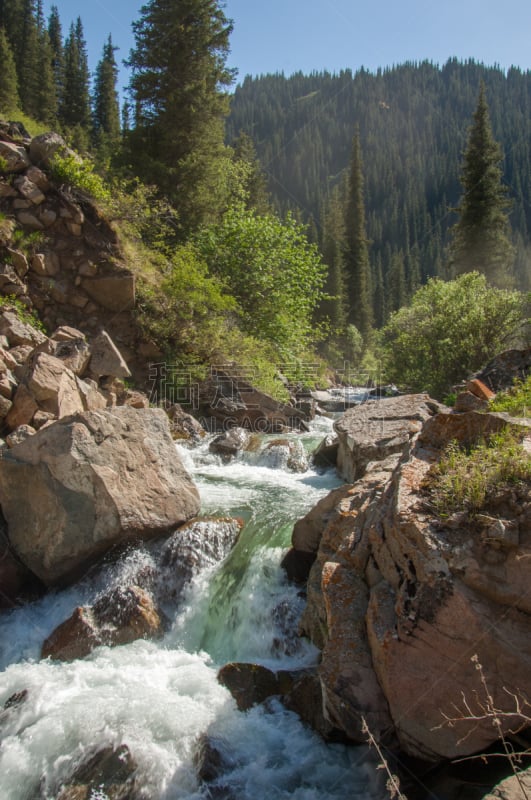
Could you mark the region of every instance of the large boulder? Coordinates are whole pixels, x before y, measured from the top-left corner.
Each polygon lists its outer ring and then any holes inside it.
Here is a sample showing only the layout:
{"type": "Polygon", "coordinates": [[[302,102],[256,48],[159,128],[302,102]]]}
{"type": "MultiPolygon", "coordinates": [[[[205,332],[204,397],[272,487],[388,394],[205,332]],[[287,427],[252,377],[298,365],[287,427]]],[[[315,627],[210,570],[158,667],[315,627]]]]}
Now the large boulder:
{"type": "Polygon", "coordinates": [[[375,460],[382,460],[395,453],[405,453],[424,422],[435,414],[443,411],[445,408],[425,394],[403,396],[369,401],[348,410],[334,426],[339,440],[337,467],[340,474],[346,481],[352,483],[363,475],[368,464],[375,460]]]}
{"type": "Polygon", "coordinates": [[[170,435],[167,418],[162,410],[125,408],[80,413],[53,423],[6,453],[0,463],[0,502],[7,521],[10,540],[14,549],[25,564],[48,585],[73,579],[111,547],[128,541],[151,538],[169,532],[199,512],[199,495],[177,454],[170,435]]]}
{"type": "Polygon", "coordinates": [[[326,719],[354,741],[365,741],[364,721],[375,737],[418,758],[435,761],[484,751],[499,735],[491,719],[483,715],[488,690],[495,706],[506,713],[499,721],[505,732],[518,724],[513,696],[531,696],[531,634],[527,563],[531,552],[531,487],[527,484],[513,485],[489,498],[484,513],[473,516],[463,511],[443,518],[434,513],[425,485],[431,468],[439,462],[442,446],[455,437],[467,445],[504,425],[512,425],[523,434],[529,430],[525,420],[513,421],[499,415],[444,413],[429,417],[413,431],[413,424],[418,422],[418,398],[400,398],[412,408],[412,428],[402,416],[397,438],[405,440],[383,461],[371,461],[358,481],[337,491],[297,528],[294,544],[308,551],[319,549],[307,583],[308,604],[302,618],[302,629],[323,652],[319,671],[326,719]]]}

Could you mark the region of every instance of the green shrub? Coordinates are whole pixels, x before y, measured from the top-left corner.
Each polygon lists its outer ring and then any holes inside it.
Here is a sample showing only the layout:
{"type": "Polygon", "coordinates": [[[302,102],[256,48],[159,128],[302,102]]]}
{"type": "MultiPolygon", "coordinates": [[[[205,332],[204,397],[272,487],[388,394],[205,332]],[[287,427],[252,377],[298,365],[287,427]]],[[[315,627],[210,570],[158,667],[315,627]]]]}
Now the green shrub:
{"type": "Polygon", "coordinates": [[[94,199],[104,201],[110,199],[111,195],[109,190],[100,176],[96,174],[91,163],[75,155],[67,155],[63,156],[56,153],[51,162],[51,174],[56,183],[65,184],[82,191],[89,195],[94,199]]]}
{"type": "Polygon", "coordinates": [[[445,516],[460,510],[476,513],[484,509],[488,504],[489,498],[499,489],[531,480],[531,454],[523,448],[519,436],[507,429],[501,433],[492,436],[487,440],[467,450],[462,448],[454,441],[449,444],[439,462],[430,472],[426,485],[432,505],[438,513],[445,516]]]}
{"type": "Polygon", "coordinates": [[[490,410],[500,412],[506,412],[513,416],[526,417],[531,409],[531,374],[524,380],[516,379],[512,388],[506,391],[498,393],[490,402],[490,410]]]}

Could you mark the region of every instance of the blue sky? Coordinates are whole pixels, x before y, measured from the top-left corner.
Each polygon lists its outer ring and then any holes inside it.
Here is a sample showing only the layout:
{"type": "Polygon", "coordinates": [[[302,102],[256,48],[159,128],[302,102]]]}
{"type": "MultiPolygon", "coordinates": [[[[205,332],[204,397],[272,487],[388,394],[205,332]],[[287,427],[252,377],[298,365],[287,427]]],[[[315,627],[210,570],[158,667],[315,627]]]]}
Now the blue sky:
{"type": "MultiPolygon", "coordinates": [[[[225,12],[234,22],[229,65],[237,68],[239,81],[248,74],[283,71],[289,74],[294,71],[357,69],[362,65],[371,70],[405,61],[428,59],[442,64],[451,56],[466,59],[472,57],[489,65],[498,64],[503,68],[514,65],[531,70],[531,1],[525,0],[362,0],[227,0],[225,12]]],[[[52,3],[57,4],[65,35],[71,22],[81,15],[89,50],[90,68],[94,69],[109,32],[118,48],[117,59],[126,59],[133,44],[131,21],[139,16],[141,0],[46,0],[44,4],[46,16],[52,3]]],[[[127,71],[121,66],[121,84],[127,83],[127,71]]]]}

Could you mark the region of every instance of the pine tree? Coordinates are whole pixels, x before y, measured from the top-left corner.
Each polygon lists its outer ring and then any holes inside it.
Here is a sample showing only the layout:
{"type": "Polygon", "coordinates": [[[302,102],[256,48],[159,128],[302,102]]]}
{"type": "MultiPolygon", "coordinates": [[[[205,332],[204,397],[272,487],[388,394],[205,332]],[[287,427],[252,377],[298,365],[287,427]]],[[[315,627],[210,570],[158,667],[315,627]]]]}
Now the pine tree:
{"type": "Polygon", "coordinates": [[[130,90],[135,112],[134,128],[129,137],[132,164],[141,177],[157,184],[176,206],[180,217],[183,234],[215,216],[219,202],[220,172],[231,159],[224,145],[224,118],[228,112],[228,98],[225,89],[232,82],[233,74],[225,65],[232,25],[226,18],[217,0],[182,0],[170,3],[165,0],[150,0],[142,7],[140,19],[133,24],[136,46],[131,52],[128,64],[132,69],[130,90]]]}
{"type": "Polygon", "coordinates": [[[0,0],[0,27],[4,29],[8,40],[11,46],[12,52],[16,64],[20,45],[20,32],[22,17],[22,0],[0,0]]]}
{"type": "Polygon", "coordinates": [[[116,144],[120,138],[120,110],[117,89],[118,70],[114,54],[117,49],[113,44],[111,34],[103,48],[102,57],[96,68],[93,98],[93,129],[96,142],[101,146],[116,144]]]}
{"type": "Polygon", "coordinates": [[[0,74],[2,78],[0,82],[0,112],[7,114],[16,110],[19,106],[18,85],[16,67],[12,49],[4,28],[0,26],[0,74]]]}
{"type": "Polygon", "coordinates": [[[89,79],[88,61],[82,23],[79,17],[75,25],[71,25],[64,49],[64,84],[60,107],[60,120],[69,129],[78,129],[78,133],[89,130],[90,124],[89,79]]]}
{"type": "Polygon", "coordinates": [[[348,284],[349,310],[349,321],[357,327],[365,341],[370,331],[373,323],[371,289],[371,277],[369,257],[369,244],[366,234],[366,226],[364,196],[364,183],[359,130],[353,138],[351,158],[348,197],[345,224],[346,233],[345,266],[348,284]]]}
{"type": "Polygon", "coordinates": [[[512,267],[514,260],[514,249],[511,244],[507,210],[508,206],[507,193],[502,181],[502,170],[500,166],[503,157],[501,148],[494,138],[491,126],[484,83],[482,82],[463,160],[461,179],[463,194],[458,208],[459,218],[451,232],[452,238],[450,248],[450,268],[453,276],[476,270],[484,273],[490,283],[499,287],[506,287],[512,284],[512,267]]]}
{"type": "Polygon", "coordinates": [[[253,141],[246,133],[241,132],[237,138],[233,141],[232,146],[234,153],[234,158],[237,162],[241,162],[246,165],[247,173],[244,188],[247,194],[246,204],[248,208],[252,208],[259,214],[268,214],[271,210],[271,206],[267,186],[267,181],[261,166],[257,158],[256,151],[253,141]]]}
{"type": "Polygon", "coordinates": [[[23,111],[34,118],[39,118],[39,73],[41,53],[37,20],[37,8],[35,0],[22,0],[18,47],[15,53],[20,96],[23,111]]]}
{"type": "Polygon", "coordinates": [[[334,191],[330,197],[323,212],[321,225],[322,231],[322,239],[321,250],[324,261],[328,268],[324,290],[329,299],[322,300],[319,311],[319,318],[329,320],[331,338],[337,338],[342,336],[346,327],[346,300],[344,266],[345,224],[342,199],[339,191],[334,191]]]}
{"type": "Polygon", "coordinates": [[[48,33],[46,29],[40,28],[39,33],[38,70],[36,86],[36,103],[35,118],[52,126],[57,121],[58,103],[55,78],[53,65],[54,57],[48,33]]]}
{"type": "Polygon", "coordinates": [[[52,52],[52,66],[54,75],[56,94],[57,98],[61,98],[63,90],[64,68],[64,54],[62,28],[57,5],[52,5],[48,21],[48,35],[52,52]]]}

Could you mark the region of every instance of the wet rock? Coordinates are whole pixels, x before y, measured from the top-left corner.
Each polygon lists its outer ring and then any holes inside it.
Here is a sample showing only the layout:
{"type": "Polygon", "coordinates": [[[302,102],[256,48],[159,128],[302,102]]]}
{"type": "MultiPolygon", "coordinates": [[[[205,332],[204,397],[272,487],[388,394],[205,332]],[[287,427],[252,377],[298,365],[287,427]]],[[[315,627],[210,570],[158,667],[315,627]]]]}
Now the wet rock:
{"type": "Polygon", "coordinates": [[[313,453],[312,458],[313,464],[317,467],[328,468],[336,466],[337,462],[339,443],[339,438],[335,435],[327,435],[322,441],[313,453]]]}
{"type": "Polygon", "coordinates": [[[316,552],[309,552],[290,548],[282,560],[281,565],[285,572],[289,580],[299,584],[306,584],[312,567],[316,557],[316,552]]]}
{"type": "Polygon", "coordinates": [[[244,711],[263,702],[270,696],[281,695],[289,691],[293,684],[293,679],[290,673],[286,672],[276,673],[261,665],[249,663],[229,663],[220,669],[217,676],[219,683],[228,689],[236,701],[239,710],[244,711]]]}
{"type": "Polygon", "coordinates": [[[248,431],[242,428],[235,427],[218,436],[210,443],[209,450],[213,453],[220,455],[224,460],[228,461],[235,457],[246,448],[252,435],[248,431]]]}
{"type": "Polygon", "coordinates": [[[57,800],[92,800],[97,797],[106,797],[110,800],[135,800],[138,796],[139,787],[136,777],[137,765],[127,745],[114,746],[108,745],[85,757],[68,778],[64,780],[55,791],[54,795],[57,800]]]}
{"type": "Polygon", "coordinates": [[[199,422],[191,415],[184,411],[181,405],[176,403],[165,409],[170,422],[170,428],[173,440],[189,440],[197,442],[204,438],[206,432],[199,422]]]}
{"type": "Polygon", "coordinates": [[[36,596],[41,591],[42,587],[35,577],[20,561],[14,553],[7,538],[5,521],[0,517],[0,609],[10,609],[27,600],[36,596]]]}
{"type": "Polygon", "coordinates": [[[157,595],[162,602],[179,601],[186,586],[200,571],[219,564],[228,554],[238,539],[243,523],[239,519],[204,518],[191,521],[177,530],[165,543],[160,553],[160,572],[157,584],[157,595]]]}
{"type": "Polygon", "coordinates": [[[135,585],[126,587],[119,587],[103,594],[93,606],[76,608],[71,617],[56,628],[43,644],[41,656],[45,658],[50,657],[54,660],[70,661],[85,657],[96,647],[101,645],[114,646],[127,644],[140,638],[147,639],[159,638],[164,633],[164,620],[155,606],[153,599],[145,590],[135,585]]]}
{"type": "Polygon", "coordinates": [[[307,471],[309,464],[302,442],[298,440],[276,439],[266,444],[260,456],[260,462],[268,466],[281,469],[283,468],[293,472],[303,472],[307,471]]]}
{"type": "Polygon", "coordinates": [[[323,695],[320,680],[316,670],[306,670],[295,676],[292,686],[286,694],[282,696],[281,701],[286,708],[298,714],[301,720],[322,736],[326,741],[335,742],[346,742],[347,738],[344,732],[336,728],[326,719],[323,709],[323,695]]]}
{"type": "Polygon", "coordinates": [[[42,429],[29,439],[6,453],[0,463],[0,501],[7,520],[12,546],[24,563],[48,585],[73,579],[114,545],[134,540],[153,538],[174,529],[199,512],[199,495],[175,450],[164,411],[122,407],[115,409],[81,413],[58,421],[42,429]]]}

